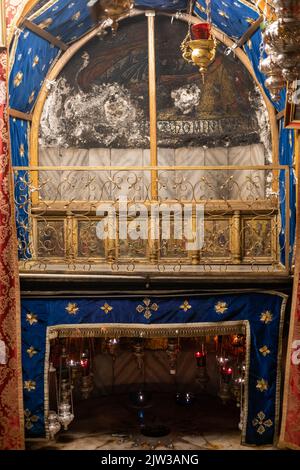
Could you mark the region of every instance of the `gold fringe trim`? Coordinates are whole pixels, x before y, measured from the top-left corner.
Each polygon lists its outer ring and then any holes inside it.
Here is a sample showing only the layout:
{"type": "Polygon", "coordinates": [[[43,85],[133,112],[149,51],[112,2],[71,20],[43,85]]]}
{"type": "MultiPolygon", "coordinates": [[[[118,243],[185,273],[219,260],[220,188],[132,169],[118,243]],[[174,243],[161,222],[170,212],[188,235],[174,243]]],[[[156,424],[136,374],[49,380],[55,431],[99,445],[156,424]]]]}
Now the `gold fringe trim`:
{"type": "Polygon", "coordinates": [[[249,385],[249,376],[250,364],[251,342],[251,336],[250,325],[249,321],[245,321],[246,333],[246,346],[245,375],[244,398],[244,403],[242,404],[243,408],[243,422],[241,438],[241,445],[247,445],[245,441],[247,428],[248,415],[249,385]]]}
{"type": "Polygon", "coordinates": [[[174,336],[189,337],[205,335],[213,335],[220,334],[227,335],[237,333],[245,333],[247,320],[241,320],[239,321],[213,322],[209,323],[193,323],[161,325],[149,324],[151,325],[113,323],[97,324],[56,325],[47,328],[47,337],[46,341],[57,338],[82,337],[106,337],[112,335],[116,337],[143,337],[147,338],[155,336],[155,337],[174,336]]]}
{"type": "MultiPolygon", "coordinates": [[[[21,313],[21,296],[18,261],[17,238],[17,233],[15,217],[14,188],[11,166],[11,155],[12,155],[10,138],[8,138],[7,147],[7,153],[6,158],[8,159],[9,171],[9,188],[10,192],[9,196],[10,210],[11,233],[13,238],[11,244],[13,252],[11,255],[12,269],[13,269],[15,286],[15,330],[16,334],[15,343],[16,353],[17,387],[18,415],[20,426],[21,439],[20,440],[22,448],[25,449],[25,423],[24,412],[23,389],[22,349],[22,336],[21,313]]],[[[8,73],[8,55],[7,57],[6,83],[7,87],[9,82],[8,73]]],[[[6,123],[8,135],[10,137],[10,124],[8,117],[6,123]]]]}
{"type": "Polygon", "coordinates": [[[280,320],[278,334],[278,342],[277,365],[277,374],[276,383],[275,406],[275,412],[274,435],[274,445],[277,445],[279,438],[278,433],[280,417],[280,402],[281,388],[282,376],[281,378],[282,370],[282,363],[281,365],[282,357],[283,330],[287,299],[286,297],[282,302],[280,314],[280,320]]]}

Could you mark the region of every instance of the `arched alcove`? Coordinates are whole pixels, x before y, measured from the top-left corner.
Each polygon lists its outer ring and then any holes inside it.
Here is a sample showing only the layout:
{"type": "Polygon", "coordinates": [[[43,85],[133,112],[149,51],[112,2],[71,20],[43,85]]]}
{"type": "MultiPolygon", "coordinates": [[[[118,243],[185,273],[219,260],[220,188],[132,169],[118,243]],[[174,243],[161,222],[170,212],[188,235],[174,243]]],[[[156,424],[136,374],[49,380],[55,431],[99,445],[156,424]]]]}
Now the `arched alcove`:
{"type": "MultiPolygon", "coordinates": [[[[216,29],[215,36],[219,42],[217,56],[203,82],[195,66],[185,63],[180,53],[180,45],[186,33],[187,22],[199,22],[188,15],[179,15],[176,22],[167,14],[157,14],[152,53],[148,57],[149,34],[148,12],[134,11],[122,20],[116,38],[106,31],[103,23],[71,46],[51,69],[43,85],[34,109],[30,137],[30,158],[32,190],[32,226],[30,230],[30,249],[25,245],[25,259],[30,254],[31,262],[48,267],[48,263],[76,268],[78,262],[99,268],[102,263],[129,263],[131,271],[137,263],[175,263],[180,271],[182,265],[202,265],[214,272],[215,266],[252,265],[277,265],[279,258],[277,243],[279,226],[278,203],[272,196],[273,190],[278,188],[278,172],[268,164],[276,162],[277,128],[274,124],[274,111],[255,79],[253,71],[244,53],[237,48],[234,55],[227,50],[233,43],[216,29]],[[204,204],[206,213],[204,250],[187,249],[187,235],[172,235],[169,241],[162,236],[160,224],[153,243],[136,233],[134,242],[123,241],[118,234],[114,241],[100,240],[95,230],[100,219],[96,217],[97,203],[111,201],[115,204],[124,196],[128,202],[147,202],[151,210],[151,201],[167,203],[172,231],[177,224],[171,203],[179,204],[181,212],[185,203],[192,203],[194,212],[198,203],[204,204]]],[[[134,216],[128,224],[135,233],[140,222],[134,216]]],[[[149,222],[147,218],[144,230],[146,235],[149,222]]],[[[194,224],[192,215],[188,224],[194,224]]]]}

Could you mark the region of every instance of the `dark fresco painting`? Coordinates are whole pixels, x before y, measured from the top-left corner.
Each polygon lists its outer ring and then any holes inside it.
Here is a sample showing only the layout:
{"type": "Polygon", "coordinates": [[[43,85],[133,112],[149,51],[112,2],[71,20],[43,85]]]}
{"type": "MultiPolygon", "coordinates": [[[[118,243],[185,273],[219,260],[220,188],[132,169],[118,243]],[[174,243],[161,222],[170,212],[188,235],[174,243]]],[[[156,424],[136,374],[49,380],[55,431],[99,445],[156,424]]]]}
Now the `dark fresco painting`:
{"type": "MultiPolygon", "coordinates": [[[[104,36],[95,38],[76,54],[64,69],[53,86],[46,102],[41,125],[40,141],[43,146],[55,145],[71,147],[149,148],[149,118],[147,20],[143,17],[122,21],[117,34],[114,38],[109,30],[104,36]]],[[[180,45],[187,32],[187,23],[175,20],[171,23],[170,18],[157,16],[156,23],[157,114],[158,145],[162,147],[203,146],[209,147],[243,145],[260,142],[266,139],[267,126],[266,111],[260,95],[253,80],[241,62],[232,54],[226,55],[224,46],[219,44],[216,60],[210,67],[204,81],[195,66],[186,63],[181,56],[180,45]]]]}

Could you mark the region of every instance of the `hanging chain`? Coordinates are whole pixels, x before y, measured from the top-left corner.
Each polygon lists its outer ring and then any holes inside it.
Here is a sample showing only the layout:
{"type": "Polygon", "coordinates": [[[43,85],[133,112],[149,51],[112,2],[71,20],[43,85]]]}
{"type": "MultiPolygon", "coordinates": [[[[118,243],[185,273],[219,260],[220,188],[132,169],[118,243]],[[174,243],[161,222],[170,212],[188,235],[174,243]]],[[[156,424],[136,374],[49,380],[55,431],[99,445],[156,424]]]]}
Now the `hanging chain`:
{"type": "Polygon", "coordinates": [[[187,11],[188,11],[188,28],[187,33],[184,39],[181,44],[181,48],[182,56],[185,61],[189,63],[193,62],[191,58],[191,52],[188,46],[188,43],[191,39],[191,26],[192,14],[194,2],[194,0],[189,0],[189,3],[187,11]]]}
{"type": "Polygon", "coordinates": [[[206,9],[207,23],[212,24],[211,11],[211,0],[206,0],[206,9]]]}
{"type": "Polygon", "coordinates": [[[190,30],[191,30],[191,26],[192,14],[193,10],[194,0],[189,0],[188,15],[189,15],[188,20],[188,36],[191,37],[190,30]]]}

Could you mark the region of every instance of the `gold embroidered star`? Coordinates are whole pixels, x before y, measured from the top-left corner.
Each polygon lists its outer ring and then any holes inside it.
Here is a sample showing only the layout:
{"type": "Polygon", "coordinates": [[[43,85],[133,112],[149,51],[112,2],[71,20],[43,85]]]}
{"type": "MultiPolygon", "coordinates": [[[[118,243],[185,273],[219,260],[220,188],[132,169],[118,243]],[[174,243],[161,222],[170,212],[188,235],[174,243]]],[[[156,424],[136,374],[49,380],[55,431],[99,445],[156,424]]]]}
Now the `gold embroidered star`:
{"type": "Polygon", "coordinates": [[[33,346],[30,346],[26,351],[30,358],[32,358],[36,353],[37,355],[37,352],[33,346]]]}
{"type": "Polygon", "coordinates": [[[81,14],[79,10],[78,12],[77,12],[73,15],[71,19],[74,21],[76,21],[80,18],[81,14]]]}
{"type": "Polygon", "coordinates": [[[261,313],[260,320],[262,322],[266,324],[270,323],[272,321],[273,317],[272,313],[268,310],[264,311],[266,312],[261,313]]]}
{"type": "Polygon", "coordinates": [[[26,320],[31,326],[36,323],[38,322],[38,318],[36,314],[29,312],[31,313],[26,314],[26,320]]]}
{"type": "Polygon", "coordinates": [[[181,306],[180,305],[180,309],[181,309],[185,310],[183,311],[186,312],[193,307],[189,304],[188,300],[185,300],[181,306]]]}
{"type": "Polygon", "coordinates": [[[105,314],[107,314],[113,310],[113,307],[109,305],[109,304],[105,302],[103,306],[101,306],[101,310],[103,310],[105,314]]]}
{"type": "Polygon", "coordinates": [[[218,314],[222,314],[226,312],[228,309],[227,303],[223,301],[219,301],[215,306],[215,310],[218,314]]]}
{"type": "Polygon", "coordinates": [[[27,409],[24,411],[25,423],[25,427],[28,431],[29,430],[33,427],[33,423],[37,422],[39,418],[38,416],[34,415],[32,415],[29,409],[27,409]]]}
{"type": "Polygon", "coordinates": [[[256,431],[261,435],[266,431],[266,428],[269,428],[273,426],[273,421],[272,423],[271,419],[265,419],[266,417],[265,413],[261,411],[261,412],[258,413],[256,418],[254,419],[253,419],[252,423],[254,427],[257,427],[256,431]]]}
{"type": "Polygon", "coordinates": [[[136,309],[138,313],[143,313],[145,318],[148,320],[152,315],[151,311],[152,311],[156,312],[158,309],[159,308],[157,304],[155,303],[151,304],[151,300],[149,298],[145,298],[143,301],[144,306],[143,304],[137,306],[136,309]]]}
{"type": "Polygon", "coordinates": [[[79,310],[79,308],[77,304],[75,303],[69,303],[65,309],[70,315],[75,315],[79,310]]]}
{"type": "Polygon", "coordinates": [[[259,351],[265,358],[269,353],[270,355],[271,350],[270,352],[269,348],[265,345],[259,349],[259,351]]]}
{"type": "Polygon", "coordinates": [[[28,103],[31,104],[33,102],[35,95],[35,91],[32,91],[32,92],[29,97],[28,99],[28,103]]]}
{"type": "Polygon", "coordinates": [[[257,380],[256,388],[261,392],[265,392],[264,391],[268,390],[268,383],[265,379],[261,378],[263,379],[257,380]]]}
{"type": "Polygon", "coordinates": [[[51,25],[53,21],[52,18],[47,18],[38,25],[40,28],[44,29],[51,25]]]}
{"type": "Polygon", "coordinates": [[[24,158],[25,152],[24,144],[21,144],[19,148],[19,154],[22,159],[23,156],[24,158]]]}
{"type": "Polygon", "coordinates": [[[36,389],[36,382],[32,380],[26,380],[28,381],[24,381],[24,389],[28,391],[29,392],[30,392],[36,389]]]}
{"type": "Polygon", "coordinates": [[[14,78],[13,84],[14,82],[14,87],[17,87],[22,83],[23,79],[23,74],[22,72],[18,72],[14,78]]]}
{"type": "Polygon", "coordinates": [[[36,55],[33,60],[32,67],[34,68],[39,62],[39,57],[36,55]]]}
{"type": "Polygon", "coordinates": [[[227,19],[229,19],[229,17],[227,13],[221,10],[218,10],[219,15],[227,19]]]}

